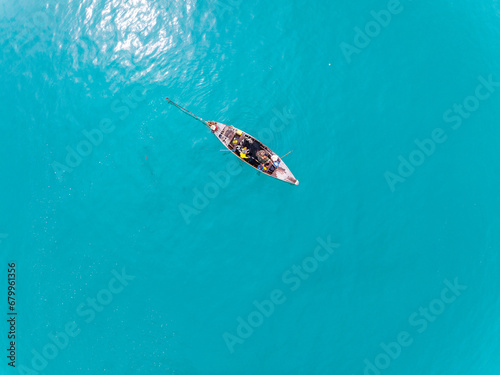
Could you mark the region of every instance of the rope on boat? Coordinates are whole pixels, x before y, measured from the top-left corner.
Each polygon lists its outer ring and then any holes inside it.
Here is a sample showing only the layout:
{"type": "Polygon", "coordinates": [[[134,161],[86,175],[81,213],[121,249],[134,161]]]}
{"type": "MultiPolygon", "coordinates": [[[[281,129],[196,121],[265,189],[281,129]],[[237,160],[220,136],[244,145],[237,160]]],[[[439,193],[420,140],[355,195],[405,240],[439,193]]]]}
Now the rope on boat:
{"type": "Polygon", "coordinates": [[[199,117],[195,115],[191,112],[177,104],[172,101],[167,97],[166,100],[170,102],[172,104],[177,107],[185,113],[189,115],[199,121],[203,123],[207,126],[210,127],[206,121],[199,117]]]}

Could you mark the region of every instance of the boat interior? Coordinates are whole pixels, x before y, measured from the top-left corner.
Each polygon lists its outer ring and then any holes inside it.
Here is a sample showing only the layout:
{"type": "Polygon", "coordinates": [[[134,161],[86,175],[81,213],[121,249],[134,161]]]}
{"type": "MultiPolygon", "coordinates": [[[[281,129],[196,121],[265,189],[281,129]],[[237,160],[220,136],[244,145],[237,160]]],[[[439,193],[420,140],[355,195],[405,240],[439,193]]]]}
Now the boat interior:
{"type": "Polygon", "coordinates": [[[234,134],[232,139],[228,145],[229,149],[237,155],[241,159],[265,173],[272,174],[275,168],[271,159],[271,155],[268,149],[264,145],[254,138],[238,130],[234,134]]]}

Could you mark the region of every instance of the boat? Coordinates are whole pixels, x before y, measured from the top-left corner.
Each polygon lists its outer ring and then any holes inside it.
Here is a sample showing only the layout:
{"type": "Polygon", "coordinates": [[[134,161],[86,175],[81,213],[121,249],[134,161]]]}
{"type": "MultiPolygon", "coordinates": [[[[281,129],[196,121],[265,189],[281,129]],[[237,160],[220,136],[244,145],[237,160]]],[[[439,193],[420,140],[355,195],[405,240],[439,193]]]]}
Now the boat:
{"type": "Polygon", "coordinates": [[[253,168],[266,175],[291,184],[299,185],[299,181],[294,176],[282,159],[285,155],[281,158],[268,147],[251,135],[233,126],[214,121],[206,121],[190,112],[186,109],[175,103],[168,98],[165,99],[170,103],[175,106],[185,113],[205,124],[229,151],[241,160],[253,168]]]}

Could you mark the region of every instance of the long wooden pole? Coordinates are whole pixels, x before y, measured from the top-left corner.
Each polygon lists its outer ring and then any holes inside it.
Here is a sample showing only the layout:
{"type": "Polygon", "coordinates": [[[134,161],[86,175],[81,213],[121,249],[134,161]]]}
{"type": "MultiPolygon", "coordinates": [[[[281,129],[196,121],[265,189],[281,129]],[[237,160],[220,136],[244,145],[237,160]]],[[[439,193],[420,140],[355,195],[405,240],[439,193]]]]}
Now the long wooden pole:
{"type": "Polygon", "coordinates": [[[191,112],[177,104],[172,101],[167,97],[166,100],[170,102],[170,104],[172,104],[177,107],[184,112],[188,114],[194,118],[205,124],[206,126],[210,127],[206,121],[199,117],[195,115],[191,112]]]}

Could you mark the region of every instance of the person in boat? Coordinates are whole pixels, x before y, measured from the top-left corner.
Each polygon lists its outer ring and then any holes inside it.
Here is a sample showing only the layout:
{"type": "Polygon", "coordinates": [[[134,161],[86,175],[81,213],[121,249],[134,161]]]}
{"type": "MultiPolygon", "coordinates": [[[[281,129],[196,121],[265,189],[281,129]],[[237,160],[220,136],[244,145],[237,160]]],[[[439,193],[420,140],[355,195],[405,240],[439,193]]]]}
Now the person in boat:
{"type": "Polygon", "coordinates": [[[259,162],[264,165],[267,165],[269,161],[269,158],[265,150],[259,150],[256,155],[259,162]]]}
{"type": "Polygon", "coordinates": [[[247,154],[248,153],[248,149],[247,147],[243,147],[243,148],[240,152],[240,158],[244,159],[248,159],[249,158],[247,154]]]}

